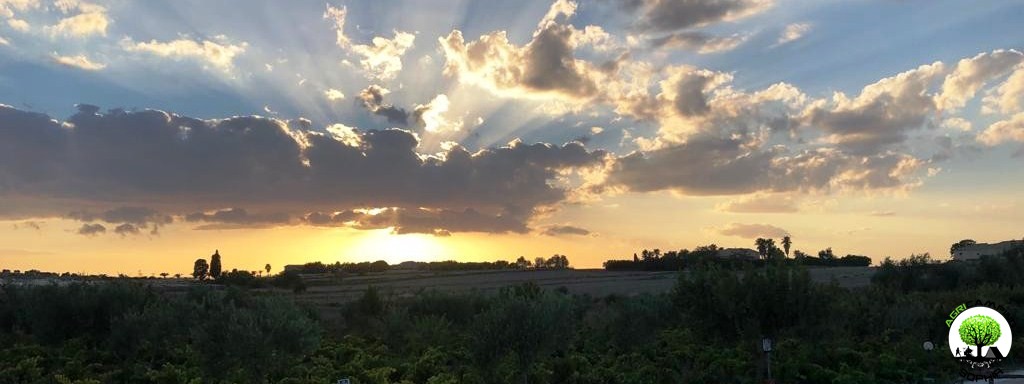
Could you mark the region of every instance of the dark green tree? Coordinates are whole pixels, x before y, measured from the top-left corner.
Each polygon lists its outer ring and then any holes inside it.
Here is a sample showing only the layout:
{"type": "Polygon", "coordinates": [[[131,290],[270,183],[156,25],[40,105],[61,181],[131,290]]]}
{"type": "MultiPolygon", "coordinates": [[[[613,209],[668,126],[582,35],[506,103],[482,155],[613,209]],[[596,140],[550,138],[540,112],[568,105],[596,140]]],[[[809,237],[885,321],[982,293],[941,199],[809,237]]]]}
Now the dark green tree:
{"type": "Polygon", "coordinates": [[[762,238],[757,238],[755,241],[755,245],[758,253],[763,260],[767,255],[768,249],[767,245],[768,239],[762,238]]]}
{"type": "Polygon", "coordinates": [[[220,277],[222,272],[221,257],[219,254],[219,250],[215,250],[215,253],[211,257],[209,264],[209,274],[212,278],[216,279],[220,277]]]}
{"type": "Polygon", "coordinates": [[[958,332],[961,340],[965,343],[976,346],[976,350],[977,356],[982,357],[982,346],[991,346],[1001,337],[1001,329],[999,323],[989,316],[981,315],[974,315],[964,320],[959,327],[958,332]]]}
{"type": "Polygon", "coordinates": [[[194,264],[194,267],[192,275],[195,278],[199,280],[204,280],[207,276],[209,269],[209,265],[205,259],[197,259],[194,264]]]}

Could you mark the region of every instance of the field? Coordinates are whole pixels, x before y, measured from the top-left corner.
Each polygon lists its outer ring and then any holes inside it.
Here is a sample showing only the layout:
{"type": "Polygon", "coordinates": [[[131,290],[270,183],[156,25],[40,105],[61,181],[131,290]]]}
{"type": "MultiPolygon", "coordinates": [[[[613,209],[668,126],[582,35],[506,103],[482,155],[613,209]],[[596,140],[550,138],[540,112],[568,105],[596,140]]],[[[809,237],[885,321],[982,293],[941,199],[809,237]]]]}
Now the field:
{"type": "MultiPolygon", "coordinates": [[[[572,293],[600,297],[612,294],[630,296],[645,293],[657,293],[670,291],[676,282],[676,272],[608,271],[596,269],[564,270],[517,270],[438,272],[405,270],[397,270],[338,278],[327,274],[302,276],[309,287],[305,293],[298,295],[298,299],[318,307],[331,307],[357,299],[370,286],[378,287],[385,296],[409,297],[425,290],[434,290],[452,292],[491,292],[510,285],[532,282],[546,289],[558,289],[563,287],[572,293]]],[[[845,287],[862,287],[868,285],[876,269],[869,267],[832,267],[809,269],[813,281],[826,283],[835,279],[838,284],[845,287]]]]}

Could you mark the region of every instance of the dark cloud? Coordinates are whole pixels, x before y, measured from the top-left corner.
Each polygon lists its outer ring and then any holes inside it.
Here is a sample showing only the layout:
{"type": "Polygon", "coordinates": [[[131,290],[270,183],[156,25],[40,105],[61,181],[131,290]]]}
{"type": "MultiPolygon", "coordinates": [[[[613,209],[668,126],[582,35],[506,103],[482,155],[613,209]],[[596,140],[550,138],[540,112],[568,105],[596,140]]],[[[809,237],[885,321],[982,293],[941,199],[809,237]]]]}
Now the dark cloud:
{"type": "Polygon", "coordinates": [[[14,223],[13,226],[14,229],[23,229],[21,228],[28,229],[39,230],[42,228],[43,222],[28,220],[30,221],[26,221],[18,223],[14,223]]]}
{"type": "Polygon", "coordinates": [[[355,209],[389,207],[443,212],[432,224],[417,225],[416,215],[398,221],[406,228],[434,227],[455,231],[472,230],[462,222],[482,224],[484,230],[521,231],[535,208],[565,200],[568,191],[550,182],[562,171],[578,167],[600,166],[607,155],[602,151],[588,151],[579,142],[562,145],[512,143],[506,146],[471,152],[456,144],[437,156],[419,155],[417,135],[399,129],[354,131],[344,137],[303,128],[302,124],[289,124],[279,120],[255,116],[202,120],[151,110],[132,112],[117,110],[100,113],[97,107],[84,106],[64,123],[39,114],[0,105],[0,197],[19,202],[19,209],[9,214],[22,218],[64,216],[70,211],[74,219],[140,226],[169,223],[171,215],[202,214],[193,218],[238,224],[240,208],[264,222],[286,222],[283,216],[270,220],[263,215],[270,213],[299,217],[310,212],[336,212],[355,209]],[[450,220],[454,213],[471,218],[474,212],[494,220],[450,220]]]}
{"type": "Polygon", "coordinates": [[[389,123],[396,124],[403,126],[408,126],[410,122],[410,113],[404,109],[393,106],[394,105],[384,103],[384,95],[389,92],[387,89],[377,85],[371,85],[360,92],[359,99],[362,103],[362,106],[372,113],[386,118],[389,123]]]}
{"type": "Polygon", "coordinates": [[[470,208],[462,210],[411,208],[389,208],[376,211],[345,211],[333,213],[314,212],[306,215],[303,220],[311,225],[324,226],[345,226],[363,229],[380,229],[391,228],[396,234],[421,233],[448,236],[452,232],[524,233],[529,230],[525,223],[533,212],[506,210],[494,213],[481,212],[470,208]]]}
{"type": "Polygon", "coordinates": [[[173,219],[170,215],[166,215],[150,208],[142,207],[119,207],[99,212],[81,211],[70,212],[66,217],[76,220],[89,223],[89,222],[100,221],[117,225],[113,232],[122,236],[140,234],[142,229],[150,229],[151,234],[157,234],[160,226],[172,223],[173,219]]]}
{"type": "Polygon", "coordinates": [[[76,232],[81,235],[91,236],[101,234],[106,232],[106,227],[101,224],[94,224],[84,223],[76,232]]]}
{"type": "Polygon", "coordinates": [[[751,224],[731,223],[717,230],[723,235],[750,238],[756,238],[760,237],[773,238],[780,238],[785,236],[789,236],[789,232],[779,227],[768,224],[751,224]]]}
{"type": "Polygon", "coordinates": [[[568,225],[553,225],[545,228],[541,233],[548,236],[575,235],[583,236],[588,235],[591,233],[589,230],[579,227],[568,225]]]}
{"type": "Polygon", "coordinates": [[[290,222],[289,214],[280,212],[268,213],[251,213],[245,209],[241,208],[230,208],[218,210],[211,212],[196,212],[185,215],[185,220],[189,222],[203,222],[215,224],[200,226],[199,229],[206,229],[243,228],[250,227],[260,227],[272,225],[282,225],[290,222]]]}
{"type": "Polygon", "coordinates": [[[722,138],[710,136],[697,136],[682,144],[675,144],[645,153],[637,152],[618,159],[609,169],[607,184],[627,187],[634,191],[674,190],[690,195],[719,195],[740,194],[764,191],[778,192],[791,191],[827,191],[835,189],[851,189],[856,190],[900,188],[916,185],[919,180],[917,174],[926,162],[905,154],[887,152],[871,155],[856,155],[829,148],[810,149],[792,153],[780,146],[760,148],[738,138],[722,138]]]}
{"type": "Polygon", "coordinates": [[[927,127],[932,125],[931,116],[935,115],[936,109],[935,97],[928,91],[944,73],[944,66],[940,63],[934,63],[887,78],[865,87],[855,99],[840,98],[830,105],[821,105],[811,108],[807,113],[807,123],[822,131],[827,135],[825,139],[847,151],[860,154],[878,153],[903,143],[907,138],[910,131],[927,127]]]}
{"type": "Polygon", "coordinates": [[[128,223],[124,223],[119,225],[114,228],[114,233],[124,236],[129,235],[136,235],[140,233],[140,229],[136,226],[128,223]]]}
{"type": "Polygon", "coordinates": [[[625,9],[639,13],[639,19],[636,23],[637,27],[650,32],[669,32],[693,27],[697,27],[725,20],[732,20],[753,14],[770,6],[772,2],[767,0],[626,0],[622,2],[625,9]]]}

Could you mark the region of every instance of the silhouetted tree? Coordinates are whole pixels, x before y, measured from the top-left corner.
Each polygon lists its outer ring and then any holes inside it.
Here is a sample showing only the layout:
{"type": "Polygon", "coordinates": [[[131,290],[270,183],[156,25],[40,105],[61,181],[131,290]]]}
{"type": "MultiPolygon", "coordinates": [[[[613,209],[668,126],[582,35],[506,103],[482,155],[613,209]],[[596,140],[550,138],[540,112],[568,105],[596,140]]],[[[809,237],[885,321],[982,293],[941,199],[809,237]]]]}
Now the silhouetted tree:
{"type": "Polygon", "coordinates": [[[270,263],[266,264],[264,268],[266,271],[269,277],[272,268],[270,264],[268,264],[270,263]]]}
{"type": "Polygon", "coordinates": [[[524,269],[528,268],[530,264],[528,260],[526,260],[524,256],[519,256],[516,261],[515,264],[518,269],[524,269]]]}
{"type": "Polygon", "coordinates": [[[756,238],[755,243],[756,249],[761,258],[765,258],[767,254],[767,239],[763,238],[756,238]]]}
{"type": "Polygon", "coordinates": [[[209,265],[205,259],[197,259],[194,264],[194,268],[192,276],[197,279],[202,281],[206,279],[209,269],[209,265]]]}
{"type": "Polygon", "coordinates": [[[830,260],[834,258],[834,254],[832,249],[833,248],[829,247],[824,250],[819,251],[818,256],[820,258],[824,260],[830,260]]]}
{"type": "Polygon", "coordinates": [[[544,268],[545,264],[545,259],[542,257],[536,257],[534,261],[534,267],[535,269],[539,269],[544,268]]]}
{"type": "Polygon", "coordinates": [[[209,264],[209,275],[215,279],[220,277],[222,271],[221,258],[219,254],[219,250],[215,250],[215,253],[211,257],[209,264]]]}
{"type": "Polygon", "coordinates": [[[790,251],[791,245],[792,244],[791,237],[787,235],[782,238],[781,244],[783,245],[785,253],[787,257],[790,255],[790,251]]]}
{"type": "Polygon", "coordinates": [[[163,278],[167,278],[169,275],[170,274],[166,272],[162,272],[161,274],[160,272],[160,276],[163,278]]]}

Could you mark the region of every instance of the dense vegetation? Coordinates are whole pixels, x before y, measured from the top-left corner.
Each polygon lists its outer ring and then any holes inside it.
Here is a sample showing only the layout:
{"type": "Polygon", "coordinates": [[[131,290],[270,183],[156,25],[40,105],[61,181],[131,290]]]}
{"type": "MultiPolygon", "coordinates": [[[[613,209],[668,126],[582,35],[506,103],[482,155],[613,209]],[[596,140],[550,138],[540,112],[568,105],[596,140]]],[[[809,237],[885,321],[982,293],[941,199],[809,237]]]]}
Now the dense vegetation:
{"type": "Polygon", "coordinates": [[[622,271],[626,270],[639,271],[676,271],[698,267],[715,266],[728,269],[757,268],[770,264],[776,265],[781,264],[830,267],[835,266],[868,266],[872,263],[870,257],[857,255],[835,256],[831,248],[820,251],[817,257],[809,255],[797,250],[793,253],[794,257],[789,258],[783,250],[775,247],[772,239],[758,239],[758,258],[731,257],[728,252],[714,244],[697,247],[693,250],[683,249],[678,251],[674,250],[662,253],[660,249],[643,250],[638,254],[634,254],[632,259],[614,260],[606,260],[603,265],[606,270],[622,271]]]}
{"type": "Polygon", "coordinates": [[[812,282],[803,266],[777,262],[736,272],[716,265],[699,265],[681,274],[674,291],[659,295],[588,297],[528,285],[511,286],[494,295],[428,292],[409,298],[397,298],[371,287],[360,300],[324,313],[314,313],[293,302],[292,295],[201,285],[183,293],[159,292],[141,283],[103,281],[37,287],[6,285],[0,291],[0,383],[332,383],[347,376],[357,383],[757,383],[765,376],[761,337],[773,337],[772,373],[779,383],[915,383],[928,378],[946,379],[956,375],[956,364],[942,346],[947,330],[944,321],[953,307],[979,298],[1003,304],[1010,324],[1024,324],[1024,286],[1014,277],[1024,271],[1024,254],[1019,250],[975,263],[936,263],[924,256],[883,264],[871,287],[853,290],[812,282]],[[930,353],[920,347],[926,339],[940,346],[930,353]]]}

